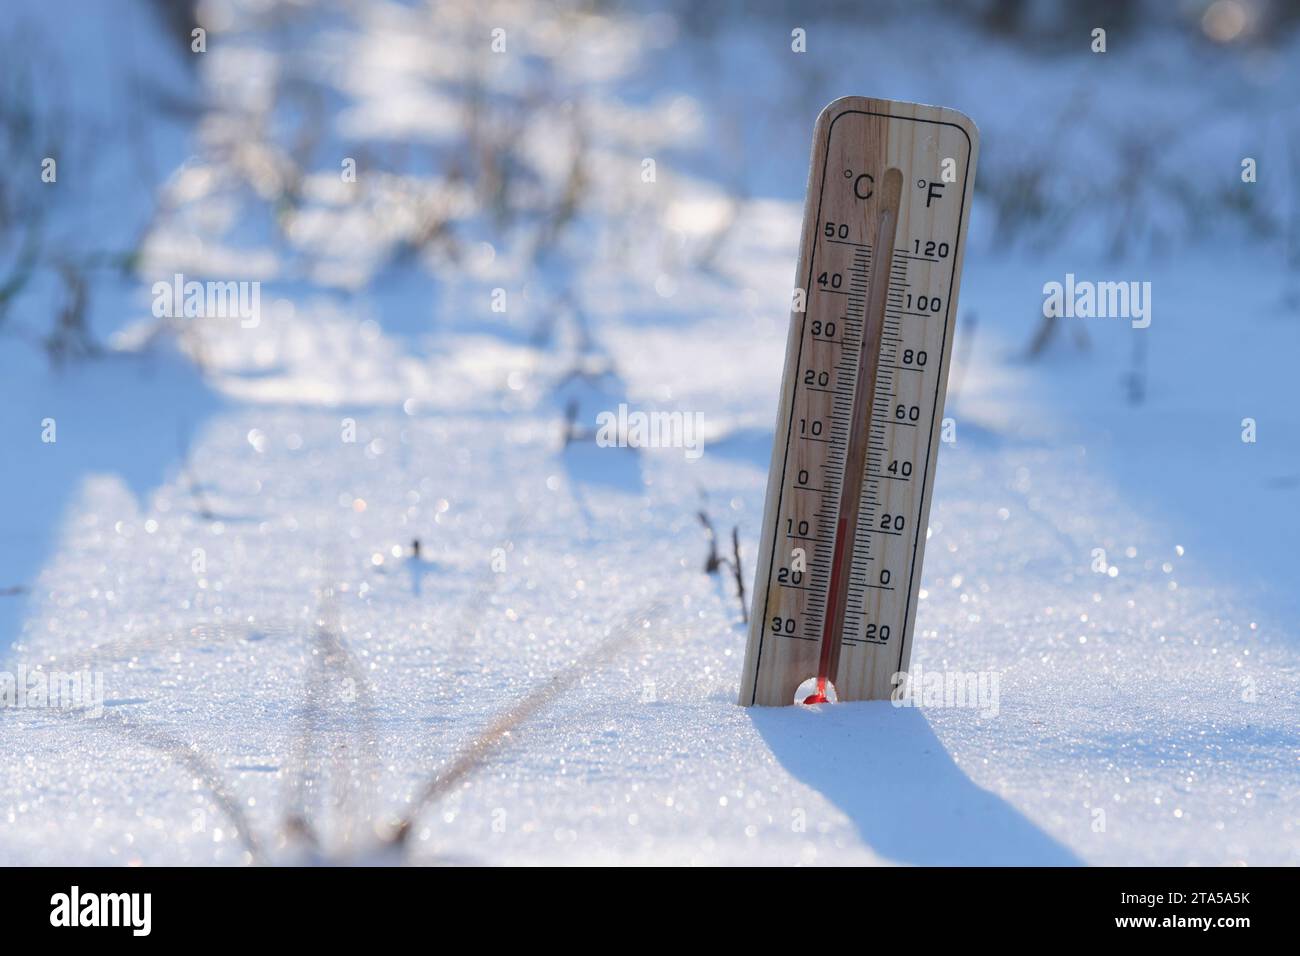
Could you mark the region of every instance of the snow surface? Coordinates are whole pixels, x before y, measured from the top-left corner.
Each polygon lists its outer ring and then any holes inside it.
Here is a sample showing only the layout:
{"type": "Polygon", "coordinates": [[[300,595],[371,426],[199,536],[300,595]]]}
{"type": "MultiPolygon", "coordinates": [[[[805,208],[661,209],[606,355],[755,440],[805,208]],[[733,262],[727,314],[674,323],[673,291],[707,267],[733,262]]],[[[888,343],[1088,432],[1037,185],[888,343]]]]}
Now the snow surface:
{"type": "MultiPolygon", "coordinates": [[[[788,26],[763,22],[693,38],[654,12],[568,17],[517,4],[425,7],[377,3],[335,16],[222,3],[197,77],[209,105],[158,186],[167,214],[151,220],[138,284],[108,319],[113,354],[58,370],[17,339],[3,343],[3,581],[29,585],[30,594],[0,597],[4,664],[104,672],[105,717],[0,709],[0,863],[243,864],[252,862],[1300,864],[1300,645],[1297,559],[1300,416],[1289,398],[1300,330],[1276,245],[1221,232],[1160,247],[1183,213],[1154,199],[1137,247],[1111,258],[1107,130],[1148,116],[1193,116],[1219,94],[1185,83],[1204,53],[1194,45],[1115,57],[1113,74],[1078,56],[1054,61],[971,44],[957,27],[932,36],[964,69],[922,71],[905,54],[916,23],[809,32],[813,43],[880,54],[843,77],[792,58],[788,26]],[[845,91],[956,105],[983,126],[986,177],[1008,173],[1026,121],[1083,88],[1107,118],[1052,142],[1076,164],[1063,179],[1100,208],[1075,210],[1060,244],[1005,244],[982,197],[966,264],[957,352],[971,355],[947,410],[959,431],[940,456],[913,657],[924,668],[1000,673],[1000,712],[869,703],[753,711],[735,705],[745,633],[730,579],[705,575],[701,507],[725,537],[738,525],[748,589],[759,530],[812,123],[820,104],[845,91]],[[534,263],[525,237],[498,230],[466,184],[437,171],[462,129],[458,83],[476,69],[495,96],[530,96],[538,60],[574,107],[536,106],[518,134],[534,188],[554,191],[570,170],[572,116],[583,116],[591,208],[534,263]],[[1102,320],[1084,325],[1092,347],[1077,353],[1064,336],[1037,362],[1023,359],[1047,282],[1064,276],[1153,282],[1152,328],[1102,320]],[[495,719],[614,634],[618,650],[583,666],[581,680],[519,726],[450,793],[419,812],[406,849],[384,855],[379,842],[427,783],[495,719]],[[264,280],[261,324],[207,323],[196,342],[154,324],[148,287],[175,272],[264,280]],[[324,92],[325,142],[282,232],[269,211],[281,161],[252,128],[297,128],[272,106],[278,80],[306,78],[324,92]],[[619,404],[705,414],[705,455],[564,445],[562,421],[571,401],[585,424],[619,404]],[[447,211],[465,248],[454,262],[411,244],[425,204],[447,211]],[[411,143],[427,145],[435,169],[369,175],[363,158],[411,143]],[[1132,404],[1122,383],[1139,335],[1146,360],[1145,400],[1132,404]],[[493,23],[509,24],[514,57],[479,52],[493,23]],[[341,156],[360,156],[360,199],[337,181],[341,156]],[[658,156],[658,182],[640,183],[642,157],[658,156]],[[58,443],[40,444],[42,418],[58,420],[58,443]],[[318,852],[305,848],[296,816],[321,837],[318,852]],[[1258,419],[1259,442],[1240,442],[1245,416],[1258,419]],[[492,289],[507,289],[508,312],[491,311],[492,289]],[[1115,574],[1091,570],[1099,547],[1115,574]],[[1019,109],[994,106],[1009,85],[1019,109]],[[763,102],[751,123],[738,107],[763,102]]],[[[1281,96],[1213,113],[1180,156],[1230,183],[1251,132],[1286,115],[1281,96]]],[[[1214,90],[1256,84],[1254,64],[1216,67],[1214,90]]],[[[32,300],[11,321],[43,321],[32,300]]]]}

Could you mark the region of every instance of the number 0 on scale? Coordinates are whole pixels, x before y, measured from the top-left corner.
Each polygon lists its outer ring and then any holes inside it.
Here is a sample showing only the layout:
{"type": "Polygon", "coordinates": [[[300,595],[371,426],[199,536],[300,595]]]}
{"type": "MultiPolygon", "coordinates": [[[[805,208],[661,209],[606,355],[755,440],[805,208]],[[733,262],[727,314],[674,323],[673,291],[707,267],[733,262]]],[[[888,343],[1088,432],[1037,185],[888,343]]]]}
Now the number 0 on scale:
{"type": "Polygon", "coordinates": [[[740,703],[747,705],[791,705],[801,684],[816,680],[808,702],[825,701],[831,688],[840,701],[889,698],[895,675],[908,667],[957,305],[957,297],[978,145],[978,131],[968,118],[952,109],[850,96],[831,103],[817,120],[791,321],[765,509],[740,703]]]}

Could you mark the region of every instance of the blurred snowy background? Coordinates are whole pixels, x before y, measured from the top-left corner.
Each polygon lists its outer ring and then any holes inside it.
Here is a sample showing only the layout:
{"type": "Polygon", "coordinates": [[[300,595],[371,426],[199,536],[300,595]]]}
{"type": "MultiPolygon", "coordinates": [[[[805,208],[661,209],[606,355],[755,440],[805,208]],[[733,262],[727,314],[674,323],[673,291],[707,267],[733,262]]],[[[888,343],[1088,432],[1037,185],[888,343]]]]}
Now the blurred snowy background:
{"type": "Polygon", "coordinates": [[[103,717],[38,707],[0,708],[0,863],[221,863],[368,858],[430,780],[492,722],[611,634],[640,630],[415,814],[401,861],[803,863],[1300,863],[1300,560],[1300,421],[1289,388],[1300,339],[1300,3],[1262,0],[1109,3],[464,2],[53,0],[0,13],[0,672],[87,670],[103,676],[103,717]],[[734,705],[745,635],[732,578],[704,572],[711,545],[700,512],[751,584],[813,124],[822,105],[845,93],[942,104],[972,116],[983,139],[948,408],[958,434],[941,452],[913,661],[1001,675],[1000,714],[868,704],[755,713],[734,705]],[[704,455],[600,448],[574,437],[618,404],[704,414],[704,455]],[[1043,284],[1066,277],[1152,283],[1152,322],[1043,319],[1043,284]],[[158,315],[159,292],[176,278],[256,289],[255,315],[158,315]]]}

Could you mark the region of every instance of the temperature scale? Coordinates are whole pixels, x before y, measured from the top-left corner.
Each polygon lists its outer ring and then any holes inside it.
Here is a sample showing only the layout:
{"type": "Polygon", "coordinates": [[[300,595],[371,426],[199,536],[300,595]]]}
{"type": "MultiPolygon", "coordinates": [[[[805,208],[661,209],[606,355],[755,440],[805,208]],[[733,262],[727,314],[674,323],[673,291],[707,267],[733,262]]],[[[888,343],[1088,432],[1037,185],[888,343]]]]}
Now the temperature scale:
{"type": "Polygon", "coordinates": [[[955,109],[848,96],[827,106],[816,123],[797,277],[766,502],[740,702],[744,705],[788,705],[808,680],[815,682],[803,702],[886,699],[908,665],[954,328],[960,273],[978,149],[978,129],[955,109]]]}

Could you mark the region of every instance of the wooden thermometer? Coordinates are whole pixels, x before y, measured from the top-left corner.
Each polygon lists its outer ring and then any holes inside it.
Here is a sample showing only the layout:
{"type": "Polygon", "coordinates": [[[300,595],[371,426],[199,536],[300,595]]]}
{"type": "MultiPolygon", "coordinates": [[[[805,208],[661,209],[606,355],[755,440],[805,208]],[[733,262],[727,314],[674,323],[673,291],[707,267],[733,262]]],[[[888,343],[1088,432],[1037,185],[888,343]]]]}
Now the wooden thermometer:
{"type": "Polygon", "coordinates": [[[824,702],[831,687],[840,701],[889,698],[894,676],[908,667],[957,305],[958,289],[978,146],[978,131],[968,118],[952,109],[848,96],[828,105],[816,123],[797,277],[766,502],[741,693],[742,705],[788,705],[804,681],[815,679],[815,689],[804,702],[824,702]]]}

